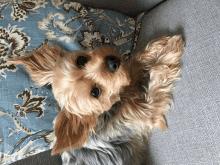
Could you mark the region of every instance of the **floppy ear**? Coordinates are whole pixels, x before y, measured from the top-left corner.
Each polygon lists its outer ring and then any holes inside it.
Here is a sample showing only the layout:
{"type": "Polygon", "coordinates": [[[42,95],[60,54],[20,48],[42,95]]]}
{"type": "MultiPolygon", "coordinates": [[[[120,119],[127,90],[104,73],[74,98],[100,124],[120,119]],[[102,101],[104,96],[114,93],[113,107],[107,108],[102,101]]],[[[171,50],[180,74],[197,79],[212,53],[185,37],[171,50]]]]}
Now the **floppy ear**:
{"type": "Polygon", "coordinates": [[[127,95],[127,99],[123,109],[124,116],[128,118],[134,119],[138,119],[138,121],[141,121],[151,128],[159,128],[164,131],[167,127],[165,116],[169,109],[172,102],[172,95],[174,88],[175,80],[179,79],[180,71],[180,59],[184,49],[184,44],[181,36],[172,36],[174,37],[163,36],[148,44],[147,48],[143,51],[137,54],[131,62],[131,68],[130,75],[136,78],[143,77],[142,84],[146,88],[145,92],[138,92],[136,94],[132,91],[140,91],[136,84],[133,85],[133,89],[130,87],[125,91],[127,95]],[[148,81],[143,81],[146,79],[148,81]]]}
{"type": "Polygon", "coordinates": [[[184,49],[184,43],[181,36],[177,35],[172,37],[164,36],[149,44],[147,48],[140,57],[142,62],[144,62],[147,69],[150,75],[150,79],[148,92],[147,107],[151,111],[152,115],[151,120],[152,120],[152,124],[154,128],[159,128],[164,131],[167,127],[165,115],[168,111],[172,102],[172,98],[175,82],[175,81],[179,79],[180,71],[181,71],[180,66],[180,59],[183,53],[184,49]]]}
{"type": "Polygon", "coordinates": [[[55,135],[57,138],[55,145],[52,150],[51,155],[53,155],[57,153],[60,153],[66,150],[73,148],[81,148],[86,142],[88,138],[88,135],[90,131],[94,131],[93,127],[94,128],[97,122],[97,116],[95,115],[87,115],[79,117],[80,116],[75,115],[64,109],[60,112],[60,113],[56,118],[54,122],[54,125],[55,135]]]}
{"type": "Polygon", "coordinates": [[[27,71],[30,75],[32,79],[35,83],[36,85],[40,85],[41,86],[52,82],[54,75],[54,73],[53,69],[54,69],[57,58],[57,57],[65,55],[64,54],[64,52],[58,47],[54,45],[53,44],[51,48],[49,45],[46,45],[36,51],[30,51],[27,56],[18,57],[14,58],[7,58],[6,60],[14,64],[19,64],[25,66],[27,71]]]}

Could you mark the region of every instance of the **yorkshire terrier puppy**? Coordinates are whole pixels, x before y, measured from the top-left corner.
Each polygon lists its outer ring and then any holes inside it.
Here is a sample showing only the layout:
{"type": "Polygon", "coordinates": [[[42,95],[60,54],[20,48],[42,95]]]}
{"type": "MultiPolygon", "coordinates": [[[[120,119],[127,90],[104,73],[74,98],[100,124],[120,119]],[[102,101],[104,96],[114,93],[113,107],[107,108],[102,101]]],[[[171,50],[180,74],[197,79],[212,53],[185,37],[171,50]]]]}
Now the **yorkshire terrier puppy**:
{"type": "Polygon", "coordinates": [[[56,143],[52,150],[52,154],[62,153],[63,164],[80,165],[133,165],[140,164],[144,157],[143,153],[144,145],[153,129],[159,128],[164,131],[167,127],[165,116],[169,109],[172,102],[172,94],[175,82],[179,78],[180,70],[180,58],[184,49],[184,44],[181,36],[172,36],[174,37],[163,36],[148,44],[146,49],[133,56],[126,63],[118,52],[112,48],[108,47],[103,47],[90,51],[76,51],[69,53],[62,51],[59,47],[46,45],[34,51],[30,51],[28,56],[24,56],[15,58],[9,58],[6,60],[16,64],[20,64],[25,66],[29,74],[36,84],[41,86],[50,83],[56,100],[57,100],[62,110],[54,121],[54,127],[56,138],[56,143]]]}

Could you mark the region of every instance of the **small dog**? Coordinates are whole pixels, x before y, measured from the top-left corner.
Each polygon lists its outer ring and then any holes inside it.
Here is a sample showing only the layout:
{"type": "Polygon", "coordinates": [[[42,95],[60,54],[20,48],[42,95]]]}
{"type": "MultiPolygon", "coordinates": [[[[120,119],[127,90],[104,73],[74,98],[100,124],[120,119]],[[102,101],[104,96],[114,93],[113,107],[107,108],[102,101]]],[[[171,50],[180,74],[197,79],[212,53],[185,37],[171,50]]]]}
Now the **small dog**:
{"type": "Polygon", "coordinates": [[[54,45],[51,46],[47,45],[42,47],[35,51],[30,51],[28,56],[24,56],[15,58],[8,58],[7,61],[25,66],[28,72],[36,84],[41,86],[50,83],[55,97],[62,109],[54,121],[54,127],[56,138],[56,143],[52,150],[52,154],[62,153],[63,164],[85,165],[127,165],[140,164],[144,157],[142,152],[150,134],[155,128],[159,128],[164,131],[167,127],[165,115],[170,108],[172,101],[172,95],[175,81],[179,78],[180,72],[180,58],[184,49],[184,44],[181,36],[172,36],[174,37],[163,36],[148,44],[147,48],[143,51],[135,55],[125,63],[120,54],[115,49],[108,47],[103,47],[90,51],[75,51],[71,53],[64,52],[58,47],[54,45]]]}

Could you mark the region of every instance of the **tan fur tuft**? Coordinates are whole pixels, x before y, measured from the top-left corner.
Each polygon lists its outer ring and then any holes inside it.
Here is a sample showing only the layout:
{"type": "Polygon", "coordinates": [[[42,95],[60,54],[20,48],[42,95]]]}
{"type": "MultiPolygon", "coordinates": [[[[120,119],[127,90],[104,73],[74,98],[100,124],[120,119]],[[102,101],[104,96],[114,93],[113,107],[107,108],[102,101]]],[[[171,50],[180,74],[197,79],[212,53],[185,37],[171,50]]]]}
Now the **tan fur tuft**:
{"type": "Polygon", "coordinates": [[[31,51],[29,52],[29,56],[25,56],[14,58],[8,58],[6,59],[7,61],[15,64],[19,64],[25,66],[28,73],[29,73],[31,77],[34,81],[36,85],[42,86],[48,83],[52,83],[54,76],[54,72],[53,70],[55,66],[58,56],[63,56],[64,54],[64,52],[58,47],[54,45],[53,44],[51,48],[48,44],[41,49],[37,51],[31,51]]]}
{"type": "Polygon", "coordinates": [[[133,123],[142,121],[143,125],[147,125],[151,129],[155,128],[159,128],[163,131],[167,129],[167,124],[165,119],[165,115],[168,111],[172,102],[172,95],[174,88],[175,81],[179,79],[180,71],[180,58],[183,52],[184,48],[184,44],[181,36],[176,36],[170,37],[164,36],[150,43],[147,47],[145,51],[140,52],[130,63],[130,75],[134,77],[131,82],[131,85],[125,88],[125,90],[122,95],[122,103],[123,107],[121,111],[120,118],[126,118],[125,122],[129,122],[133,123]],[[147,87],[146,92],[140,92],[137,82],[142,82],[144,77],[149,77],[149,84],[142,84],[147,87]]]}
{"type": "Polygon", "coordinates": [[[70,113],[64,109],[60,112],[60,113],[56,118],[54,122],[54,128],[57,139],[56,143],[52,150],[52,155],[63,152],[64,151],[74,147],[75,148],[81,148],[86,142],[88,138],[88,135],[90,131],[94,131],[94,128],[97,122],[97,118],[95,115],[87,116],[89,115],[80,117],[71,113],[70,113]]]}

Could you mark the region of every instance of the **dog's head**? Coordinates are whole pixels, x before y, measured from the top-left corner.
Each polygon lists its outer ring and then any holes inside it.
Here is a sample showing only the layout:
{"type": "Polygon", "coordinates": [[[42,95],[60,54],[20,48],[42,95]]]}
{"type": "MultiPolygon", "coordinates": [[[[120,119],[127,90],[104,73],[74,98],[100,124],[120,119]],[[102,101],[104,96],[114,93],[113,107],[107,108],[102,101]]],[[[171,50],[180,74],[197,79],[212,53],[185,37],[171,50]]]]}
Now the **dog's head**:
{"type": "Polygon", "coordinates": [[[55,45],[51,46],[47,45],[36,51],[31,51],[28,56],[15,58],[8,58],[7,61],[25,66],[29,74],[37,85],[44,85],[50,82],[55,97],[62,109],[61,113],[55,118],[54,124],[55,134],[57,138],[57,141],[52,151],[52,154],[58,153],[73,147],[77,148],[83,146],[87,139],[89,131],[92,131],[97,121],[97,117],[105,111],[109,110],[114,103],[119,99],[119,94],[123,87],[129,85],[130,81],[126,66],[125,65],[120,54],[110,47],[100,47],[99,49],[91,51],[76,51],[71,53],[67,53],[63,51],[55,45]]]}

